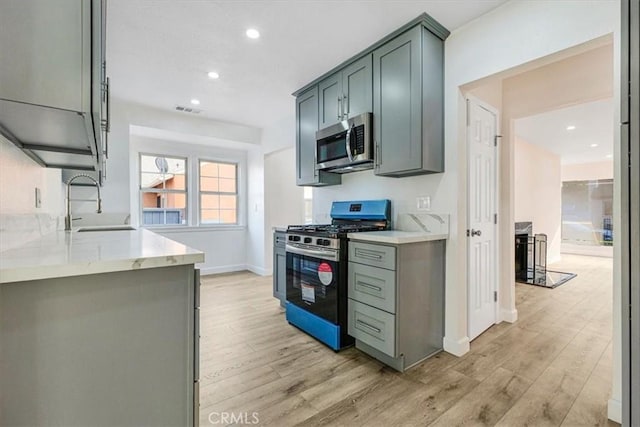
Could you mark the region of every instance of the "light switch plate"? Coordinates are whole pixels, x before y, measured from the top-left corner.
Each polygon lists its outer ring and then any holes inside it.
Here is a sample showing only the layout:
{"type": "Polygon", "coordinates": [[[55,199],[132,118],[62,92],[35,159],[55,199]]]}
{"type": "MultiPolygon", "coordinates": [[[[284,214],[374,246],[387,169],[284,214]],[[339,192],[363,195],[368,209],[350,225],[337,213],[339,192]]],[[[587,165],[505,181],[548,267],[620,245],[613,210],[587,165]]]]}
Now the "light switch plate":
{"type": "Polygon", "coordinates": [[[416,206],[418,211],[429,211],[431,208],[431,201],[430,196],[422,196],[416,198],[416,206]]]}
{"type": "Polygon", "coordinates": [[[35,189],[35,207],[37,208],[41,208],[41,202],[42,204],[41,197],[41,192],[39,188],[37,186],[35,189]]]}

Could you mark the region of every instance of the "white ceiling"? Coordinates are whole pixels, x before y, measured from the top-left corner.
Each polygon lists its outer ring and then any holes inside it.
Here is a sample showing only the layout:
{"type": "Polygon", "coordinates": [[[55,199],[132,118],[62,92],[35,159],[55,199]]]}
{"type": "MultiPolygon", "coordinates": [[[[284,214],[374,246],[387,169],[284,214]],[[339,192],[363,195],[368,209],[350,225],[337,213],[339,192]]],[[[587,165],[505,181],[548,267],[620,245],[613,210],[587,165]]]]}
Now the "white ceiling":
{"type": "Polygon", "coordinates": [[[173,110],[177,104],[188,106],[191,98],[200,99],[200,116],[264,128],[294,114],[294,101],[291,93],[424,12],[428,13],[451,31],[505,2],[505,0],[439,0],[417,1],[395,0],[324,0],[281,0],[277,1],[257,0],[110,0],[107,18],[107,64],[112,83],[112,95],[124,100],[161,109],[173,110]],[[249,40],[244,33],[248,27],[258,28],[262,36],[257,40],[249,40]],[[206,73],[213,70],[220,74],[220,80],[210,80],[206,73]]]}
{"type": "Polygon", "coordinates": [[[516,136],[530,143],[538,145],[561,156],[561,164],[570,164],[612,160],[606,156],[613,153],[614,121],[613,98],[609,98],[597,101],[585,103],[524,118],[515,121],[515,130],[516,136]],[[566,130],[569,125],[575,126],[575,130],[566,130]],[[597,143],[597,147],[590,146],[597,143]]]}

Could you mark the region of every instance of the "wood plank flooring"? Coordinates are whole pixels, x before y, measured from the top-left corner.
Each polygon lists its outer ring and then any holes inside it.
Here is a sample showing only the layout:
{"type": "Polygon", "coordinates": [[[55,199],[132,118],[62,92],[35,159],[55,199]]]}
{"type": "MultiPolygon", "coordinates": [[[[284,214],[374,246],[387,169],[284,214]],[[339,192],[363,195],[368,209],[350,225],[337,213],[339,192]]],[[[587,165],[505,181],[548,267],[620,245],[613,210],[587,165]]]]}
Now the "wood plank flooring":
{"type": "Polygon", "coordinates": [[[271,295],[271,279],[246,272],[203,277],[201,293],[201,364],[200,425],[252,423],[254,414],[261,425],[291,426],[295,425],[380,426],[428,425],[443,426],[477,425],[522,426],[593,426],[617,425],[607,420],[606,407],[611,387],[612,285],[612,260],[604,258],[564,255],[562,263],[553,265],[551,269],[577,273],[578,277],[553,290],[520,284],[516,286],[518,322],[496,324],[471,343],[471,352],[460,358],[443,352],[403,374],[398,373],[353,348],[336,353],[287,323],[277,301],[271,295]]]}

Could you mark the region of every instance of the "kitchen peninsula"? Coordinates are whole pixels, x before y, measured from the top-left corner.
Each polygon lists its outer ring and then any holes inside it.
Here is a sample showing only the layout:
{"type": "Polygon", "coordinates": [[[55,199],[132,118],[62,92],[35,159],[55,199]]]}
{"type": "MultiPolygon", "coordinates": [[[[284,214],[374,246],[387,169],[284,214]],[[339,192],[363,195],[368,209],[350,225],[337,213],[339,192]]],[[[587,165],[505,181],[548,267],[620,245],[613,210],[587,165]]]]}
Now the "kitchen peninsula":
{"type": "Polygon", "coordinates": [[[3,393],[0,403],[0,425],[192,425],[198,397],[198,330],[199,280],[193,264],[205,261],[203,253],[145,230],[73,232],[57,231],[0,254],[0,375],[3,393]]]}

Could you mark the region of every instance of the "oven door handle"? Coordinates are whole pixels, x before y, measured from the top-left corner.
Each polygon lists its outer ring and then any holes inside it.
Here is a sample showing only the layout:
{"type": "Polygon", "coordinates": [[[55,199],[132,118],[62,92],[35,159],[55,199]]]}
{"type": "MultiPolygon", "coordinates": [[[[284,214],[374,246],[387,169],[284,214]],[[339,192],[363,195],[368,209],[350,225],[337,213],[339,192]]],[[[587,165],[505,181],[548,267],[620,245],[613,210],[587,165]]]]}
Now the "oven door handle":
{"type": "Polygon", "coordinates": [[[338,261],[339,259],[338,253],[334,251],[325,251],[302,248],[288,244],[286,246],[286,251],[294,254],[310,256],[317,258],[333,261],[338,261]]]}

